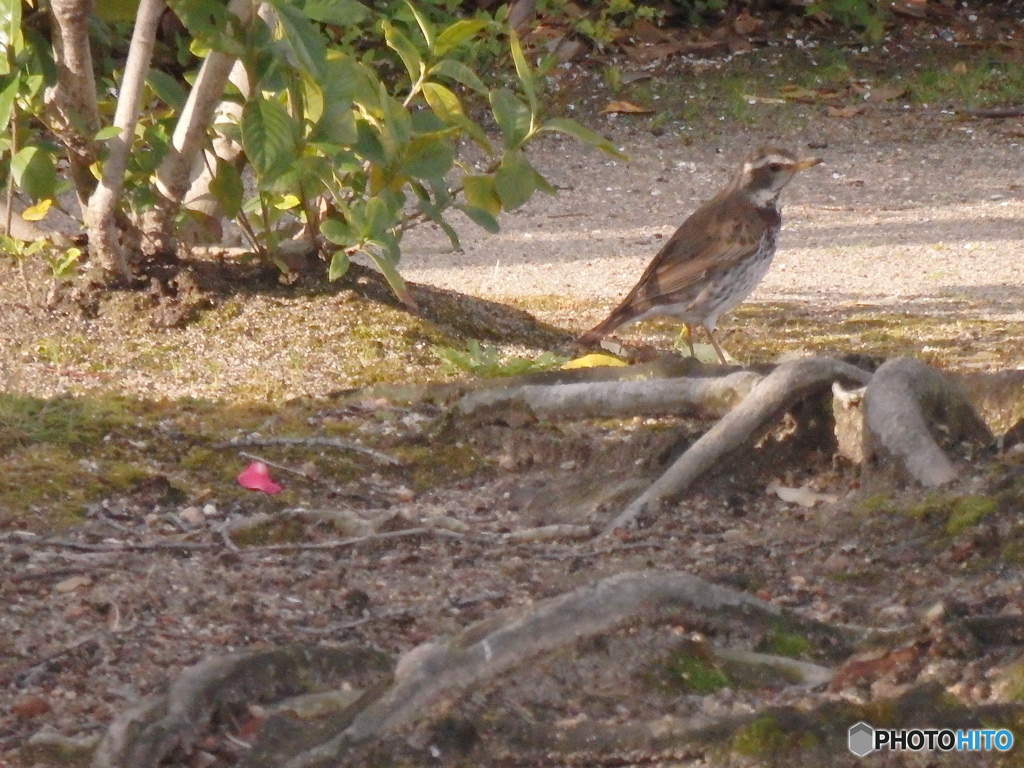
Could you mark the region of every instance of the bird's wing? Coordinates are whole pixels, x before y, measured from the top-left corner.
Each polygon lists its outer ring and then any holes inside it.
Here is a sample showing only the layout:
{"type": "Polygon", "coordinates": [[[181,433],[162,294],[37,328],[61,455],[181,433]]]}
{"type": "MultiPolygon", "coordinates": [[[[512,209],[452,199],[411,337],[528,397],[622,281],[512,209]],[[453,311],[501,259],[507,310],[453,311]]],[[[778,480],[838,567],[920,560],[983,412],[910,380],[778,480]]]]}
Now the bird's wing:
{"type": "Polygon", "coordinates": [[[627,299],[632,302],[661,303],[675,293],[685,291],[706,278],[710,272],[724,271],[756,250],[764,237],[767,224],[762,217],[719,217],[712,204],[695,213],[674,234],[652,261],[627,299]]]}
{"type": "Polygon", "coordinates": [[[723,193],[698,210],[683,223],[654,258],[634,287],[606,319],[583,335],[581,341],[590,343],[610,333],[623,324],[643,314],[656,305],[686,302],[694,300],[693,288],[714,271],[725,270],[758,248],[770,222],[763,216],[723,215],[723,206],[735,205],[735,197],[730,203],[723,193]]]}

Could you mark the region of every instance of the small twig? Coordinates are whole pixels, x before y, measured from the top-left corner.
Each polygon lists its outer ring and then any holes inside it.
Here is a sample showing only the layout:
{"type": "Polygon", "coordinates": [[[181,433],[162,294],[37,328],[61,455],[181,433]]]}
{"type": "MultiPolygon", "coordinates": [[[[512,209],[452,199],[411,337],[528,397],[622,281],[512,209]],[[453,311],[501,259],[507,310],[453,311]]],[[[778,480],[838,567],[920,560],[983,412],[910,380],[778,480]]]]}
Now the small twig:
{"type": "Polygon", "coordinates": [[[240,451],[239,456],[255,461],[262,462],[268,466],[303,478],[310,481],[310,476],[301,470],[297,470],[277,462],[273,461],[261,456],[244,451],[240,451]]]}
{"type": "Polygon", "coordinates": [[[216,528],[217,534],[226,548],[230,551],[239,553],[240,549],[236,543],[232,540],[228,529],[231,521],[228,521],[216,528]]]}
{"type": "Polygon", "coordinates": [[[12,673],[8,679],[9,683],[20,688],[31,683],[31,679],[36,673],[41,672],[54,661],[87,644],[98,642],[99,638],[105,632],[101,631],[87,635],[52,652],[35,662],[24,666],[18,671],[12,673]]]}
{"type": "Polygon", "coordinates": [[[76,575],[86,572],[94,573],[105,572],[112,570],[111,566],[101,566],[97,568],[86,568],[82,566],[67,566],[36,571],[26,571],[11,574],[5,578],[11,583],[17,583],[76,575]]]}
{"type": "Polygon", "coordinates": [[[984,109],[966,110],[964,114],[970,117],[983,118],[1011,118],[1024,116],[1024,107],[1012,107],[1008,108],[998,108],[984,109]]]}
{"type": "Polygon", "coordinates": [[[327,542],[283,544],[250,547],[240,550],[240,553],[252,553],[263,554],[272,552],[333,550],[353,547],[361,544],[423,535],[444,538],[474,540],[477,536],[471,537],[442,528],[432,527],[419,527],[396,531],[389,531],[327,542]]]}
{"type": "Polygon", "coordinates": [[[120,542],[108,544],[95,544],[59,539],[45,539],[33,543],[42,546],[73,549],[88,552],[152,551],[165,550],[183,550],[187,551],[216,549],[219,545],[213,543],[191,542],[163,541],[146,543],[120,542]]]}
{"type": "Polygon", "coordinates": [[[334,438],[320,438],[316,437],[306,438],[272,437],[245,437],[232,441],[214,444],[214,449],[233,448],[245,446],[267,446],[276,445],[329,447],[363,454],[369,456],[382,463],[394,466],[401,466],[400,461],[386,454],[358,444],[334,438]]]}
{"type": "Polygon", "coordinates": [[[642,549],[661,549],[665,546],[663,542],[651,541],[642,541],[613,546],[605,547],[588,551],[580,550],[552,553],[541,553],[535,556],[545,559],[559,560],[594,557],[642,549]]]}
{"type": "Polygon", "coordinates": [[[414,612],[406,608],[400,608],[373,615],[368,615],[361,618],[327,627],[314,627],[294,626],[290,627],[291,630],[309,634],[324,636],[333,634],[358,627],[374,621],[381,621],[398,617],[413,616],[414,612]]]}

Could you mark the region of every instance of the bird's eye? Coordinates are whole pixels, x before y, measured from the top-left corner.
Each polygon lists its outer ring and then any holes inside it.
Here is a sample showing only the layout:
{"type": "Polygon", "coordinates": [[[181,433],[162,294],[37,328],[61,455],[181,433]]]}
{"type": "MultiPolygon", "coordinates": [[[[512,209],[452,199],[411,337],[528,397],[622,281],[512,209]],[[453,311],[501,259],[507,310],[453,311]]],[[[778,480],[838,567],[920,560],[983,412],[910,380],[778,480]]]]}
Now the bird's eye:
{"type": "Polygon", "coordinates": [[[772,173],[779,173],[782,169],[782,165],[778,163],[771,163],[768,167],[772,173]]]}

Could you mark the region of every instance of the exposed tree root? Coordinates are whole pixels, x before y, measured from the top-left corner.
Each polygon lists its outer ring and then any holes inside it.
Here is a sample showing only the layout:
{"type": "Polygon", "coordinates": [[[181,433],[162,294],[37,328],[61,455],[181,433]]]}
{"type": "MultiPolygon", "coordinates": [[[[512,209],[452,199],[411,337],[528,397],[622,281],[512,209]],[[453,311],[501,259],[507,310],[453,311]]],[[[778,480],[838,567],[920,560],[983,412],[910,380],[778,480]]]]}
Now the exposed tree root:
{"type": "Polygon", "coordinates": [[[825,638],[825,643],[842,644],[851,639],[832,627],[792,616],[780,608],[748,595],[681,572],[646,571],[619,574],[600,582],[545,601],[511,619],[502,614],[476,624],[452,640],[427,643],[404,655],[395,670],[395,685],[356,716],[349,727],[324,744],[295,757],[285,765],[289,768],[309,768],[337,764],[349,748],[374,740],[412,723],[429,709],[460,697],[466,690],[540,655],[588,637],[601,635],[632,622],[674,618],[691,622],[710,617],[727,617],[766,627],[788,626],[790,630],[825,638]]]}
{"type": "Polygon", "coordinates": [[[731,453],[756,439],[765,427],[800,401],[830,387],[834,380],[862,385],[870,380],[871,374],[846,363],[827,358],[811,358],[784,363],[755,386],[748,396],[687,450],[668,470],[609,524],[604,531],[605,536],[618,528],[635,527],[641,517],[653,512],[661,503],[686,491],[693,482],[731,453]]]}
{"type": "Polygon", "coordinates": [[[995,438],[974,410],[967,396],[953,380],[917,360],[903,357],[888,361],[879,368],[867,389],[864,399],[864,471],[869,476],[902,476],[927,487],[938,487],[958,479],[959,471],[935,438],[941,438],[944,445],[952,447],[966,440],[980,446],[991,444],[995,438]]]}
{"type": "Polygon", "coordinates": [[[274,700],[345,680],[357,687],[366,688],[388,678],[391,659],[385,654],[352,644],[330,647],[297,644],[269,650],[239,652],[207,660],[187,670],[175,681],[166,694],[154,696],[120,715],[111,725],[94,758],[93,768],[150,768],[179,750],[188,750],[216,716],[253,702],[274,700]]]}
{"type": "Polygon", "coordinates": [[[478,390],[463,397],[456,405],[456,411],[463,415],[477,414],[484,410],[523,404],[538,418],[617,418],[671,414],[717,418],[726,414],[753,389],[762,376],[749,371],[738,371],[721,377],[675,378],[656,380],[633,380],[542,385],[532,384],[509,388],[478,390]]]}

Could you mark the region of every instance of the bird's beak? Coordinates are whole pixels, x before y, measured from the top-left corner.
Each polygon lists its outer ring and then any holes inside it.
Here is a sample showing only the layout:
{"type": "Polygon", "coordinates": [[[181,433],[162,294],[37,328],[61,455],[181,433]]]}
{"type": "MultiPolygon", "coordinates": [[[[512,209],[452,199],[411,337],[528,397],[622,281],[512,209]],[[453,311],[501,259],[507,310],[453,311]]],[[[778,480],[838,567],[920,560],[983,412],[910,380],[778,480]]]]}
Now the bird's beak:
{"type": "Polygon", "coordinates": [[[823,158],[809,157],[798,161],[791,166],[794,171],[798,171],[810,168],[823,162],[823,158]]]}

